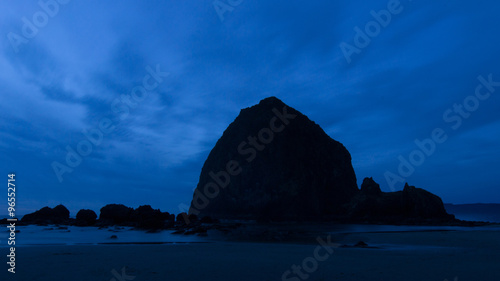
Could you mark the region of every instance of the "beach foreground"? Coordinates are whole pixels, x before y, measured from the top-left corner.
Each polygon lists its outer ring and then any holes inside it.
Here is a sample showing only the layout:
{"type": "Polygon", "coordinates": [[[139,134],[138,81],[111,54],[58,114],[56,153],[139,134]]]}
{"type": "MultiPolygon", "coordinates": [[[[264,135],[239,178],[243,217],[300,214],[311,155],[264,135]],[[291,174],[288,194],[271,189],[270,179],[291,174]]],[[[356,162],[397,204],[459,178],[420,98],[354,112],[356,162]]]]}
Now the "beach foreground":
{"type": "MultiPolygon", "coordinates": [[[[333,248],[323,247],[319,244],[305,244],[226,242],[147,245],[67,245],[18,247],[16,251],[16,274],[11,274],[4,270],[1,280],[117,280],[216,280],[220,281],[271,280],[390,280],[420,281],[467,280],[500,280],[500,231],[470,230],[472,231],[442,231],[334,234],[330,237],[332,242],[342,245],[351,245],[360,240],[375,248],[338,247],[333,248]],[[301,266],[300,270],[293,274],[294,265],[301,266]]],[[[329,240],[325,235],[323,242],[329,240]]]]}

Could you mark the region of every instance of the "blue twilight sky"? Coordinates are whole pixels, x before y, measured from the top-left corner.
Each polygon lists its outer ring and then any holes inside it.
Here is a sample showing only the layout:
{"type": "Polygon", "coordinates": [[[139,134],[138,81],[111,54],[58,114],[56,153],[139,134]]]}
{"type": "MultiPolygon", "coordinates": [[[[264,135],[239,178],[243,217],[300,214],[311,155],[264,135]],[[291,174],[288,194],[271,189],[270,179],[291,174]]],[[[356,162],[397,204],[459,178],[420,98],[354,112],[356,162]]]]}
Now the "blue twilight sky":
{"type": "MultiPolygon", "coordinates": [[[[500,186],[498,182],[500,127],[500,70],[499,1],[493,1],[295,1],[249,1],[245,0],[195,1],[120,1],[43,0],[39,1],[3,1],[0,5],[0,88],[0,172],[6,183],[8,172],[17,172],[17,201],[19,214],[62,203],[75,215],[80,208],[98,209],[107,203],[121,203],[134,207],[145,204],[178,214],[180,204],[188,205],[205,159],[219,137],[241,108],[252,106],[265,97],[276,96],[314,120],[333,138],[343,143],[351,153],[359,185],[364,177],[371,176],[387,191],[402,189],[404,180],[435,193],[449,203],[500,203],[500,186]],[[95,140],[89,155],[67,162],[68,150],[89,153],[84,132],[95,132],[100,127],[114,129],[95,140]],[[431,139],[434,130],[441,130],[443,142],[427,153],[419,152],[415,140],[431,139]],[[411,160],[414,171],[398,167],[411,160]],[[149,90],[145,95],[140,90],[144,82],[149,90]],[[59,170],[60,181],[53,167],[59,170]]],[[[6,214],[7,198],[0,199],[1,214],[6,214]]]]}

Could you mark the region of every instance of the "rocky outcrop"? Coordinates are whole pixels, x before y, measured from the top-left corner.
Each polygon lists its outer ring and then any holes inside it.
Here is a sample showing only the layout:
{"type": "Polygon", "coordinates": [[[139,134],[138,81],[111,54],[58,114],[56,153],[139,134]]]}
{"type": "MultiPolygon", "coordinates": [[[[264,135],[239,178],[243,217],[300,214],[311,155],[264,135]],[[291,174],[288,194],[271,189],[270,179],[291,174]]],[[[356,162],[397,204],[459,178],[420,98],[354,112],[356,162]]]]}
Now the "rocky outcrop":
{"type": "Polygon", "coordinates": [[[110,204],[102,207],[98,223],[100,226],[115,225],[123,225],[152,230],[165,229],[173,226],[175,222],[175,215],[163,212],[157,209],[153,209],[150,205],[146,205],[140,206],[136,209],[131,208],[121,204],[110,204]]]}
{"type": "Polygon", "coordinates": [[[380,185],[373,180],[373,178],[365,178],[361,186],[361,193],[367,196],[378,196],[382,194],[382,192],[380,188],[380,185]]]}
{"type": "Polygon", "coordinates": [[[33,224],[58,224],[67,223],[69,220],[70,211],[64,206],[62,205],[58,205],[53,208],[48,207],[44,207],[41,209],[29,214],[25,215],[21,220],[22,223],[33,224]]]}
{"type": "Polygon", "coordinates": [[[176,223],[179,224],[189,224],[198,220],[198,218],[196,215],[192,214],[188,214],[184,212],[180,213],[176,216],[176,223]]]}
{"type": "Polygon", "coordinates": [[[434,219],[445,219],[454,218],[454,216],[448,214],[445,209],[441,198],[425,190],[414,186],[410,186],[406,183],[402,192],[402,211],[405,216],[411,218],[434,219]]]}
{"type": "Polygon", "coordinates": [[[145,205],[139,207],[132,212],[130,219],[130,221],[136,223],[138,228],[149,229],[160,229],[164,227],[165,221],[170,219],[170,213],[163,213],[159,210],[154,209],[149,205],[145,205]]]}
{"type": "Polygon", "coordinates": [[[114,224],[121,224],[130,221],[130,217],[134,209],[126,206],[122,204],[108,204],[100,209],[100,213],[99,220],[101,223],[114,224]]]}
{"type": "Polygon", "coordinates": [[[93,210],[83,209],[81,209],[77,214],[75,224],[79,226],[90,226],[95,224],[96,223],[97,215],[93,210]]]}
{"type": "Polygon", "coordinates": [[[447,213],[444,207],[442,200],[437,196],[425,190],[406,184],[402,191],[392,192],[385,193],[381,191],[379,185],[371,178],[365,178],[362,185],[360,193],[352,200],[351,205],[349,218],[354,221],[360,221],[376,223],[386,223],[397,224],[427,222],[449,222],[454,220],[454,216],[447,213]]]}
{"type": "Polygon", "coordinates": [[[344,146],[327,135],[319,126],[304,115],[274,97],[262,100],[258,105],[242,110],[237,118],[227,128],[210,153],[202,169],[199,182],[194,193],[189,213],[201,217],[249,219],[280,220],[294,219],[319,220],[329,216],[347,213],[346,206],[358,192],[355,175],[351,162],[351,156],[344,146]]]}
{"type": "MultiPolygon", "coordinates": [[[[253,219],[265,221],[288,220],[332,220],[348,222],[394,223],[443,222],[455,220],[452,215],[447,214],[440,198],[422,189],[406,185],[402,191],[388,193],[382,192],[379,185],[371,178],[365,178],[359,191],[349,152],[342,144],[329,137],[318,125],[296,110],[286,105],[274,96],[261,101],[258,105],[241,110],[240,114],[227,128],[210,153],[201,171],[199,182],[194,192],[188,215],[208,216],[220,219],[253,219]]],[[[189,217],[184,213],[184,220],[189,217]]]]}

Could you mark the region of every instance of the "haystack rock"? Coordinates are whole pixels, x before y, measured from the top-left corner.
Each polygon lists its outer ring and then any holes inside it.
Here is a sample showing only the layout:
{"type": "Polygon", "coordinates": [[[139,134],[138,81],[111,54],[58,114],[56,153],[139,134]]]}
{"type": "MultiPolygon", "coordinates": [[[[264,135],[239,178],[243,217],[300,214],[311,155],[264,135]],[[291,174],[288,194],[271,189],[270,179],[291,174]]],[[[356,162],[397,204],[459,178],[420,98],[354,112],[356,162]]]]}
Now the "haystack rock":
{"type": "Polygon", "coordinates": [[[210,153],[202,169],[198,185],[194,193],[189,213],[201,217],[208,216],[221,219],[310,220],[321,220],[333,216],[347,214],[349,203],[359,192],[349,152],[344,146],[327,135],[319,126],[304,115],[274,97],[263,99],[256,105],[242,110],[237,118],[227,128],[210,153]]]}

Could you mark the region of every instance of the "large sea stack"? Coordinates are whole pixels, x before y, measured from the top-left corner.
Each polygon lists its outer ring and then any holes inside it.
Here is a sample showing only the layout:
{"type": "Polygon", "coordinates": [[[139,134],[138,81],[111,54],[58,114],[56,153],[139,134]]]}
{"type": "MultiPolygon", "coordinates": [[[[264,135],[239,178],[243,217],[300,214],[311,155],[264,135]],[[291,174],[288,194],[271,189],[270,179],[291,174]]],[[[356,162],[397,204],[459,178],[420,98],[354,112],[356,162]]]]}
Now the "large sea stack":
{"type": "Polygon", "coordinates": [[[191,204],[190,213],[199,217],[208,216],[221,219],[244,219],[287,220],[291,219],[320,220],[348,213],[349,202],[359,193],[349,152],[343,145],[326,134],[315,122],[275,97],[271,97],[263,100],[257,105],[242,110],[237,118],[227,128],[210,153],[202,169],[199,181],[191,204]]]}

